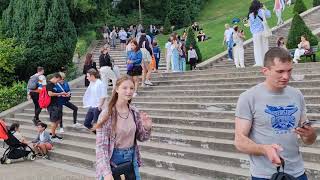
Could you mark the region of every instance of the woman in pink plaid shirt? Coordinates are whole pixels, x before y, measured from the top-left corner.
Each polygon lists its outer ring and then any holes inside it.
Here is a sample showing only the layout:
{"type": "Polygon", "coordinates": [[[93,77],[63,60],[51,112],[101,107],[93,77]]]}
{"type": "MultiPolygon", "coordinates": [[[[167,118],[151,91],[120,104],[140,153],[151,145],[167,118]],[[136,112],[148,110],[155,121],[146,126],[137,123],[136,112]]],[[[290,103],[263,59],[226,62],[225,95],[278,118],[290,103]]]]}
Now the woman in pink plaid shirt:
{"type": "Polygon", "coordinates": [[[134,168],[135,180],[141,180],[139,169],[141,162],[138,144],[137,141],[145,141],[149,139],[151,133],[152,121],[150,117],[145,112],[140,112],[134,107],[130,105],[134,90],[134,82],[130,77],[124,76],[117,81],[115,90],[113,92],[107,109],[103,110],[98,120],[96,132],[97,132],[96,143],[96,180],[113,180],[110,164],[114,165],[118,165],[128,161],[132,161],[134,168]]]}

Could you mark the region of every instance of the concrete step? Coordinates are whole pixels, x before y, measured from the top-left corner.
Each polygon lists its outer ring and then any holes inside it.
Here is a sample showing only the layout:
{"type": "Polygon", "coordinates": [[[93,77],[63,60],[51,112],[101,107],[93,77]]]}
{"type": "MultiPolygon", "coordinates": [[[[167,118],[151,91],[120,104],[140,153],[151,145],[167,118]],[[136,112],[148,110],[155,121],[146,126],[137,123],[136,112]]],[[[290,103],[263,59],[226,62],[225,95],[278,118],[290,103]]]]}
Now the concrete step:
{"type": "MultiPolygon", "coordinates": [[[[238,96],[156,96],[158,97],[150,96],[139,96],[139,95],[132,100],[135,102],[177,102],[182,103],[180,102],[187,103],[223,103],[221,102],[230,103],[236,103],[238,99],[238,96]]],[[[315,104],[319,102],[320,101],[320,97],[318,96],[305,96],[306,103],[309,104],[315,104]]],[[[78,106],[82,106],[82,100],[73,100],[72,98],[71,102],[78,106]]]]}

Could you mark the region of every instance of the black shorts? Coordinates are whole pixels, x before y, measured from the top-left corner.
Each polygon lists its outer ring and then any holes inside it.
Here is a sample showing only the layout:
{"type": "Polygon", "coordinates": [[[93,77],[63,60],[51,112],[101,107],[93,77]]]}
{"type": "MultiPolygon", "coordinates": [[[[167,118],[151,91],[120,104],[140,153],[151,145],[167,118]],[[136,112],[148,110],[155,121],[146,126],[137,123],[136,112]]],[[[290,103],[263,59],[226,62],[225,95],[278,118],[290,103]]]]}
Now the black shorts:
{"type": "Polygon", "coordinates": [[[195,65],[197,61],[197,59],[195,58],[190,58],[190,65],[195,65]]]}
{"type": "Polygon", "coordinates": [[[127,74],[130,76],[141,76],[142,74],[142,68],[140,64],[139,66],[135,66],[134,65],[133,70],[129,71],[127,71],[127,74]]]}
{"type": "Polygon", "coordinates": [[[62,120],[62,106],[54,105],[50,106],[47,109],[49,113],[50,118],[50,122],[56,122],[62,120]]]}
{"type": "Polygon", "coordinates": [[[126,44],[126,40],[120,40],[120,43],[126,44]]]}

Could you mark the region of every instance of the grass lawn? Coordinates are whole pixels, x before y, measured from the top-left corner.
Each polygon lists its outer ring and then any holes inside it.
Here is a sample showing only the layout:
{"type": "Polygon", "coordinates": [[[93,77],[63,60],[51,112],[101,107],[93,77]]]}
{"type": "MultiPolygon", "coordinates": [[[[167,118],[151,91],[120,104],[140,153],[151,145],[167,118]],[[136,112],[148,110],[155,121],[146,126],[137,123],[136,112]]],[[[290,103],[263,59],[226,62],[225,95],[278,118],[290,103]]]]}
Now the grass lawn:
{"type": "MultiPolygon", "coordinates": [[[[204,42],[198,43],[200,49],[204,60],[206,60],[220,53],[226,49],[222,45],[224,30],[224,24],[228,23],[231,24],[232,18],[237,17],[241,19],[247,16],[248,11],[251,1],[249,0],[209,0],[202,10],[199,16],[198,21],[206,34],[210,39],[204,42]]],[[[286,8],[282,15],[284,20],[290,19],[293,15],[293,5],[290,7],[286,7],[286,8]]],[[[160,35],[156,37],[162,49],[164,49],[164,44],[166,43],[169,36],[167,35],[160,35]]],[[[269,26],[272,27],[276,25],[277,17],[273,12],[271,17],[268,21],[269,26]]],[[[273,11],[273,6],[274,0],[262,0],[266,6],[269,10],[273,11]]],[[[249,28],[241,26],[245,30],[246,38],[249,39],[252,37],[249,28]]],[[[305,3],[308,9],[312,7],[312,0],[304,0],[305,3]]],[[[175,31],[182,35],[183,29],[175,31]]]]}

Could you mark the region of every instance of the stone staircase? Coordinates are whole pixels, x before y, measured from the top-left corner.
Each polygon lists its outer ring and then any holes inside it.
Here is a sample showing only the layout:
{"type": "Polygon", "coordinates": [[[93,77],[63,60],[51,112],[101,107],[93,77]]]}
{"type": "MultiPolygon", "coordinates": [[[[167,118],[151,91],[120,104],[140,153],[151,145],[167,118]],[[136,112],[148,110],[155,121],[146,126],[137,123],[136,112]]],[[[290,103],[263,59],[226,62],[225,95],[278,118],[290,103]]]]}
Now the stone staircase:
{"type": "MultiPolygon", "coordinates": [[[[212,71],[211,69],[181,73],[170,73],[154,74],[153,81],[155,86],[141,88],[138,95],[133,102],[139,109],[150,114],[154,123],[151,140],[140,144],[142,151],[142,157],[145,165],[141,170],[142,178],[148,180],[212,180],[231,179],[236,180],[249,179],[248,156],[238,152],[233,145],[234,131],[234,111],[239,93],[264,80],[258,68],[249,67],[245,69],[223,68],[212,71]]],[[[84,129],[75,129],[71,127],[72,121],[72,112],[65,107],[63,119],[65,126],[64,140],[54,143],[55,149],[51,152],[52,160],[87,168],[94,170],[95,152],[95,136],[84,129]]],[[[303,81],[293,81],[289,84],[302,90],[305,97],[308,110],[308,117],[312,119],[319,119],[320,105],[320,73],[320,63],[296,64],[295,70],[306,75],[303,81]]],[[[33,116],[33,105],[29,103],[15,112],[6,115],[6,121],[10,123],[17,122],[21,123],[22,133],[30,139],[35,137],[36,132],[31,120],[33,116]]],[[[303,155],[308,175],[311,180],[320,179],[320,140],[318,139],[315,145],[309,146],[302,145],[301,151],[303,155]]],[[[81,108],[84,89],[82,80],[72,87],[73,95],[71,101],[80,107],[78,118],[80,122],[84,121],[86,109],[81,108]]],[[[39,115],[42,121],[49,122],[49,115],[44,111],[39,115]]]]}
{"type": "MultiPolygon", "coordinates": [[[[109,53],[112,59],[114,60],[115,64],[116,65],[117,65],[122,73],[126,73],[126,63],[127,59],[125,51],[121,50],[119,41],[117,41],[115,50],[114,48],[110,48],[111,50],[109,53]]],[[[104,44],[102,41],[100,41],[96,44],[98,45],[93,49],[92,53],[93,55],[93,60],[97,63],[97,67],[99,67],[99,59],[101,46],[102,48],[104,44]]],[[[164,50],[162,50],[161,54],[161,58],[159,64],[159,69],[160,71],[164,71],[166,68],[166,62],[164,56],[164,50]]]]}
{"type": "MultiPolygon", "coordinates": [[[[197,67],[201,69],[212,68],[218,68],[234,66],[234,62],[232,61],[228,61],[227,58],[227,53],[226,51],[204,62],[197,65],[197,67]]],[[[320,11],[320,6],[317,6],[301,14],[301,16],[311,31],[314,31],[320,28],[320,17],[319,19],[320,11]]],[[[291,20],[287,20],[282,26],[272,28],[273,35],[269,38],[269,46],[272,47],[276,47],[276,42],[278,37],[285,37],[286,40],[291,26],[291,20]]],[[[245,65],[247,66],[251,66],[255,64],[254,58],[253,47],[253,42],[251,38],[244,43],[245,53],[245,65]]],[[[315,32],[320,35],[319,30],[315,32]]]]}
{"type": "MultiPolygon", "coordinates": [[[[140,143],[144,165],[140,170],[144,180],[244,180],[250,180],[248,156],[238,152],[233,145],[234,133],[234,112],[237,100],[240,93],[264,80],[259,68],[249,66],[245,69],[237,69],[228,64],[220,64],[211,64],[218,68],[180,73],[161,73],[153,74],[152,82],[154,86],[139,88],[139,96],[134,98],[133,102],[139,109],[148,113],[152,118],[154,124],[151,139],[145,143],[140,143]]],[[[94,171],[95,157],[95,136],[85,129],[78,129],[72,128],[72,112],[65,107],[63,119],[66,133],[62,134],[63,140],[54,143],[54,149],[51,154],[52,160],[90,169],[94,171]]],[[[292,80],[290,85],[300,89],[305,96],[308,110],[308,118],[313,119],[320,119],[320,73],[320,63],[296,64],[294,73],[304,74],[304,80],[300,81],[292,80]]],[[[17,122],[21,124],[22,134],[32,140],[36,135],[36,130],[31,120],[33,116],[33,104],[29,101],[0,114],[8,123],[17,122]]],[[[305,161],[305,166],[310,180],[320,180],[320,141],[319,137],[314,145],[308,146],[301,144],[301,152],[305,161]]],[[[82,107],[82,97],[85,91],[82,77],[72,82],[72,96],[71,101],[79,107],[78,119],[82,124],[87,110],[82,107]]],[[[110,54],[120,68],[123,74],[126,69],[124,52],[117,48],[111,50],[110,54]]],[[[93,50],[94,58],[98,63],[99,50],[103,43],[98,41],[97,47],[93,50]]],[[[49,114],[43,110],[39,118],[49,124],[49,114]]],[[[161,59],[161,69],[165,69],[165,60],[161,59]]],[[[312,19],[307,23],[314,24],[311,20],[318,21],[312,14],[312,19]]],[[[320,125],[316,125],[318,134],[320,133],[320,125]]]]}

